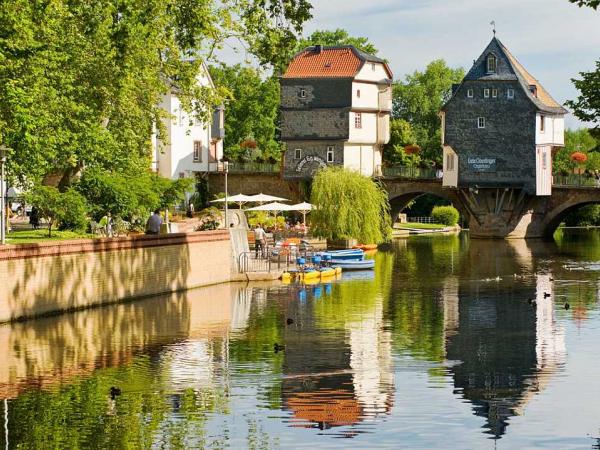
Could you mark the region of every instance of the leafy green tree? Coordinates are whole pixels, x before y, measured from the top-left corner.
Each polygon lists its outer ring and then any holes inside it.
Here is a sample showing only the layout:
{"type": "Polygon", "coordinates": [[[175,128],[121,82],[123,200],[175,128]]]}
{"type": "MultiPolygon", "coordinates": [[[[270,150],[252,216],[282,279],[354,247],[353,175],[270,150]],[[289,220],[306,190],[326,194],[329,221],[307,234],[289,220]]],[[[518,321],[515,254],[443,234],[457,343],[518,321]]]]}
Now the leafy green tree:
{"type": "Polygon", "coordinates": [[[585,164],[585,168],[589,170],[600,170],[600,154],[598,150],[600,146],[599,142],[594,138],[588,129],[584,128],[575,130],[565,129],[565,146],[558,151],[554,157],[553,162],[553,171],[560,173],[571,173],[576,165],[571,159],[571,154],[575,152],[581,152],[586,154],[588,158],[585,164]]]}
{"type": "Polygon", "coordinates": [[[340,28],[333,30],[318,30],[314,32],[306,38],[299,40],[296,47],[296,51],[300,51],[310,46],[317,45],[333,46],[340,45],[352,45],[358,49],[375,56],[378,52],[378,49],[365,37],[356,37],[350,36],[346,30],[340,28]]]}
{"type": "Polygon", "coordinates": [[[575,116],[584,121],[594,123],[595,127],[593,131],[594,136],[600,138],[600,61],[596,61],[596,70],[589,72],[580,72],[581,79],[572,79],[572,81],[580,93],[576,100],[567,101],[566,104],[572,109],[575,116]]]}
{"type": "Polygon", "coordinates": [[[421,158],[441,165],[442,160],[441,143],[441,123],[439,112],[442,106],[448,99],[451,93],[452,84],[460,82],[464,76],[464,70],[460,68],[449,68],[444,60],[440,59],[431,62],[423,72],[416,71],[412,74],[407,76],[404,81],[398,81],[394,83],[393,92],[393,118],[403,120],[409,123],[418,145],[422,148],[421,158]]]}
{"type": "Polygon", "coordinates": [[[49,2],[25,0],[14,0],[0,3],[0,119],[1,141],[13,149],[9,159],[9,171],[22,181],[43,179],[49,184],[57,183],[64,189],[83,167],[97,167],[114,170],[139,170],[150,165],[152,125],[157,123],[159,136],[162,132],[161,119],[164,113],[159,106],[160,97],[171,89],[176,89],[185,109],[203,118],[208,116],[213,105],[220,103],[225,95],[223,91],[197,86],[196,79],[203,65],[227,39],[236,38],[245,42],[248,50],[263,64],[282,65],[285,57],[296,45],[296,35],[300,33],[304,22],[310,18],[311,5],[305,0],[274,0],[267,2],[260,0],[148,0],[141,2],[134,0],[109,1],[57,0],[49,2]]]}
{"type": "Polygon", "coordinates": [[[600,0],[569,0],[570,2],[578,5],[579,7],[586,6],[596,9],[600,6],[600,0]]]}
{"type": "Polygon", "coordinates": [[[223,65],[211,67],[210,72],[214,82],[217,86],[225,88],[229,91],[231,99],[225,110],[225,128],[224,151],[226,157],[237,159],[244,156],[249,159],[246,149],[240,146],[244,141],[254,141],[257,145],[258,154],[265,159],[269,158],[280,159],[281,151],[281,144],[277,140],[277,125],[280,96],[279,80],[275,77],[264,78],[262,72],[252,67],[246,67],[238,64],[234,66],[223,65]]]}
{"type": "Polygon", "coordinates": [[[85,229],[87,225],[87,204],[84,197],[73,189],[70,189],[62,194],[57,188],[48,186],[36,186],[28,196],[28,202],[39,211],[39,216],[48,221],[48,236],[52,237],[52,229],[55,225],[62,229],[69,229],[77,231],[81,231],[85,229]]]}
{"type": "Polygon", "coordinates": [[[311,195],[311,203],[315,205],[315,209],[311,213],[310,220],[313,232],[317,236],[329,239],[356,239],[363,243],[379,243],[387,240],[391,235],[391,226],[390,209],[386,192],[383,188],[370,178],[353,171],[339,167],[329,167],[319,171],[314,178],[311,195]]]}
{"type": "Polygon", "coordinates": [[[403,119],[390,119],[390,142],[383,147],[383,158],[385,162],[395,164],[400,164],[409,166],[418,164],[420,161],[419,155],[408,155],[404,150],[404,146],[415,144],[417,139],[410,123],[403,119]]]}

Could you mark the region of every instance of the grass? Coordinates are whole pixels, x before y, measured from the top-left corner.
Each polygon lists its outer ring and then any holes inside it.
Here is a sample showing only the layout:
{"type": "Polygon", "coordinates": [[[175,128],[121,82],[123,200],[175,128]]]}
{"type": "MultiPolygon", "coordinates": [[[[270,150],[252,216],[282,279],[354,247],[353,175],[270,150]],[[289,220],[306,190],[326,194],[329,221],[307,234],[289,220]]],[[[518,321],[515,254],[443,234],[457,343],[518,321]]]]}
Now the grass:
{"type": "Polygon", "coordinates": [[[94,237],[92,234],[69,231],[64,231],[52,230],[52,237],[48,237],[48,231],[45,229],[39,229],[37,230],[24,230],[14,231],[7,234],[7,244],[23,244],[72,239],[90,238],[94,237]]]}
{"type": "Polygon", "coordinates": [[[421,229],[430,230],[444,229],[446,226],[442,224],[420,223],[413,223],[407,222],[409,223],[399,223],[395,224],[396,227],[403,228],[421,229]]]}

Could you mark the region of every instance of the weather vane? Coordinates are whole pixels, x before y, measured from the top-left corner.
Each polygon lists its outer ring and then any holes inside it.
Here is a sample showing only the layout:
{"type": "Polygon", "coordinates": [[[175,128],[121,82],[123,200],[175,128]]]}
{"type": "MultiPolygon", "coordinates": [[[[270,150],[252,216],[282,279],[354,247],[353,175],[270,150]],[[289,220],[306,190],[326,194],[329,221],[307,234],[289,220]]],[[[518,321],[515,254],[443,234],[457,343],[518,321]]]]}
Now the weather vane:
{"type": "Polygon", "coordinates": [[[496,35],[496,25],[495,20],[492,20],[490,23],[490,24],[493,28],[493,32],[495,38],[496,35]]]}

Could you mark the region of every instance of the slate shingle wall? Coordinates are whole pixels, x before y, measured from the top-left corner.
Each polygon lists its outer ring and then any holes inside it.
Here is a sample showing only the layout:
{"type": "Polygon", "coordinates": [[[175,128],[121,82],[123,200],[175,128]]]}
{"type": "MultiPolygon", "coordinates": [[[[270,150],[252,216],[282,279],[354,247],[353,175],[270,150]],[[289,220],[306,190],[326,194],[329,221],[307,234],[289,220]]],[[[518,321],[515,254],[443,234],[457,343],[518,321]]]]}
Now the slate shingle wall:
{"type": "Polygon", "coordinates": [[[344,145],[344,141],[328,141],[309,140],[305,141],[291,141],[286,143],[287,149],[284,155],[284,171],[283,175],[285,180],[299,180],[312,178],[317,170],[321,167],[323,163],[330,165],[344,165],[344,159],[343,153],[344,145]],[[334,163],[327,163],[327,146],[334,146],[334,163]],[[299,159],[295,159],[295,149],[302,148],[302,157],[299,159]]]}

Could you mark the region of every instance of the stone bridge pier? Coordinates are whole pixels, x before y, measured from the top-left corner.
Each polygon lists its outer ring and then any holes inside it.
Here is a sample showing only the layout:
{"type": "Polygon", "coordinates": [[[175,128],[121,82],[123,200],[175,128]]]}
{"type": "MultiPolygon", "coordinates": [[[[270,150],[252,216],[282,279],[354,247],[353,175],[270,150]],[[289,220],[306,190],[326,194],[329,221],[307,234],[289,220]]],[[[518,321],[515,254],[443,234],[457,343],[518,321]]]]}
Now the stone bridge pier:
{"type": "Polygon", "coordinates": [[[392,212],[394,218],[407,206],[410,201],[424,194],[431,194],[449,200],[468,221],[471,237],[482,238],[550,238],[556,229],[569,213],[585,205],[600,203],[600,189],[592,187],[553,187],[551,196],[538,197],[527,194],[522,189],[506,188],[485,188],[465,189],[443,188],[438,180],[429,180],[414,181],[386,180],[385,185],[389,195],[392,212]]]}

